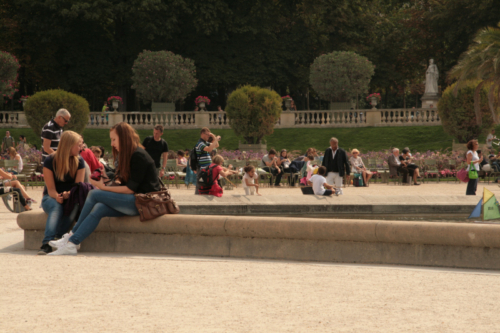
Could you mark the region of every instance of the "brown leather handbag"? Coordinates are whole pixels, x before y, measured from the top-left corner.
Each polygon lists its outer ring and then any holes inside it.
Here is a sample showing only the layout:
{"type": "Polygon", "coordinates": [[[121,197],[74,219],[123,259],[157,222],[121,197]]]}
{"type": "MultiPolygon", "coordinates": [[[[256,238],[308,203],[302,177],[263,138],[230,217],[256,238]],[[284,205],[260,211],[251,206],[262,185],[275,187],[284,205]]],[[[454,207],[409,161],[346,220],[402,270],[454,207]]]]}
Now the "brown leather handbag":
{"type": "Polygon", "coordinates": [[[156,192],[152,192],[144,194],[135,194],[135,205],[139,212],[140,216],[140,221],[144,222],[166,214],[178,214],[180,211],[180,209],[176,202],[172,199],[167,187],[163,183],[160,178],[161,190],[156,192]]]}

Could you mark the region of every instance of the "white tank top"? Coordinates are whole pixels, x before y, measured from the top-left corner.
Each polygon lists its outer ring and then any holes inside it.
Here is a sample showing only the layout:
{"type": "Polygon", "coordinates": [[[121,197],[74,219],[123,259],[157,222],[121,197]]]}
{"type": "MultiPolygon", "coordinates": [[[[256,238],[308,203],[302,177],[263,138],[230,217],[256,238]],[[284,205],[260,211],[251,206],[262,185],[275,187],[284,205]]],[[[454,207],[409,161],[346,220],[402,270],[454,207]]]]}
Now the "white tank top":
{"type": "MultiPolygon", "coordinates": [[[[472,162],[476,161],[480,160],[479,159],[478,155],[476,151],[469,150],[467,153],[467,155],[472,154],[472,162]]],[[[480,170],[479,163],[474,163],[474,168],[475,166],[476,171],[478,171],[480,170]]],[[[467,168],[467,171],[469,171],[470,165],[470,163],[467,168]]]]}

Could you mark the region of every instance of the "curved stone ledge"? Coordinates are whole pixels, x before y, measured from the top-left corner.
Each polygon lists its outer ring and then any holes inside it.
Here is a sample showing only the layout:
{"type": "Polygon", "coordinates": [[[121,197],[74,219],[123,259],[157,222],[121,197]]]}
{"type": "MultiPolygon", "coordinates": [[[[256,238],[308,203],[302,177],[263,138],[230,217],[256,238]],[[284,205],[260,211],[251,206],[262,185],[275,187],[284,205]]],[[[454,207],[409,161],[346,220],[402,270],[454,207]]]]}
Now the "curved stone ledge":
{"type": "MultiPolygon", "coordinates": [[[[330,220],[306,218],[293,218],[236,216],[166,215],[142,224],[137,217],[103,218],[95,231],[102,232],[205,236],[214,236],[271,239],[286,239],[324,241],[345,241],[379,243],[421,244],[500,248],[500,226],[489,224],[422,222],[415,222],[364,220],[330,220]]],[[[44,230],[47,216],[44,212],[35,211],[20,213],[17,220],[20,227],[25,230],[44,230]]]]}

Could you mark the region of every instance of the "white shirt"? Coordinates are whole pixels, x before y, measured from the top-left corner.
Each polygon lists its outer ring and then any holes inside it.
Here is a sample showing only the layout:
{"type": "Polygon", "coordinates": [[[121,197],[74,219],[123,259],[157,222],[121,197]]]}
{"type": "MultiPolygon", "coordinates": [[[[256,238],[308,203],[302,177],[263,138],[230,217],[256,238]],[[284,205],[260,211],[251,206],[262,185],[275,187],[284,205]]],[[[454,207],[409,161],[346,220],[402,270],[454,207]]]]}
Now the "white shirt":
{"type": "Polygon", "coordinates": [[[251,185],[255,183],[254,180],[259,178],[258,177],[257,172],[255,172],[253,177],[250,177],[246,172],[244,175],[242,181],[242,186],[243,188],[247,188],[250,186],[247,186],[246,181],[247,179],[251,185]]]}
{"type": "Polygon", "coordinates": [[[23,169],[23,161],[20,155],[18,154],[16,154],[16,157],[19,156],[17,172],[20,173],[21,173],[21,172],[23,169]]]}
{"type": "MultiPolygon", "coordinates": [[[[472,158],[471,162],[478,161],[479,159],[478,155],[476,151],[472,151],[470,149],[467,153],[467,155],[472,154],[472,158]]],[[[475,166],[476,171],[478,171],[480,170],[479,163],[474,163],[474,168],[475,166]]],[[[467,171],[469,171],[470,167],[470,162],[467,168],[467,171]]]]}
{"type": "Polygon", "coordinates": [[[335,158],[336,152],[338,149],[338,147],[334,152],[332,148],[332,160],[335,158]]]}
{"type": "Polygon", "coordinates": [[[486,143],[488,147],[492,147],[492,142],[494,137],[493,134],[489,133],[491,134],[488,134],[486,141],[486,143]]]}
{"type": "Polygon", "coordinates": [[[399,155],[397,156],[395,156],[396,161],[399,166],[401,163],[399,159],[399,155]]]}
{"type": "Polygon", "coordinates": [[[325,192],[324,183],[326,183],[326,181],[325,177],[322,176],[317,174],[318,175],[314,175],[308,180],[313,184],[312,187],[315,195],[323,195],[325,192]]]}

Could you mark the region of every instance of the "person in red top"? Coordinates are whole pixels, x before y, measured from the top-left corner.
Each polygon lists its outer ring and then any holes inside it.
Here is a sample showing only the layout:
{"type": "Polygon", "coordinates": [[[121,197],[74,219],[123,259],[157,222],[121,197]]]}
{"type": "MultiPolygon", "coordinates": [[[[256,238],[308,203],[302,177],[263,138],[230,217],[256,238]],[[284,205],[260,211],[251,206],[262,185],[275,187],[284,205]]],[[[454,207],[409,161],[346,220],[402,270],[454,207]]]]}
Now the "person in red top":
{"type": "Polygon", "coordinates": [[[222,167],[224,160],[223,156],[217,155],[213,159],[213,163],[210,164],[209,168],[213,167],[212,176],[213,183],[212,187],[208,190],[204,190],[200,189],[198,194],[207,195],[212,195],[218,197],[222,197],[223,193],[223,189],[220,186],[218,182],[220,176],[226,177],[234,173],[233,171],[226,170],[222,167]]]}
{"type": "Polygon", "coordinates": [[[91,150],[87,148],[84,148],[84,141],[82,136],[80,139],[80,155],[88,165],[92,174],[96,169],[101,169],[104,173],[104,166],[97,159],[91,150]]]}

